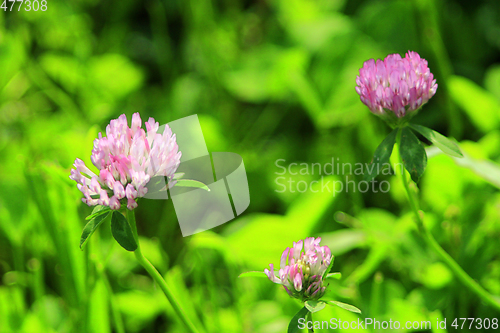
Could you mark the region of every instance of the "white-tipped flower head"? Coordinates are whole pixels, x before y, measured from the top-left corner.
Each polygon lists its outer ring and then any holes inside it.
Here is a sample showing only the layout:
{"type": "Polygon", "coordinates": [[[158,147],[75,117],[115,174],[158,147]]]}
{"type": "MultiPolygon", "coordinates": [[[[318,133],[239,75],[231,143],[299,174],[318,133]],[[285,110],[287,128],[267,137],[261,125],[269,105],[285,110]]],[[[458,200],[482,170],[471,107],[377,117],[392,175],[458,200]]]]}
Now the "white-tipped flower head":
{"type": "Polygon", "coordinates": [[[280,269],[276,277],[274,271],[274,265],[270,263],[270,270],[265,268],[264,272],[272,282],[283,285],[284,288],[291,297],[297,298],[303,301],[310,300],[318,300],[324,295],[326,287],[324,284],[323,278],[333,259],[330,249],[326,246],[319,246],[321,238],[316,238],[310,237],[293,243],[293,247],[285,249],[281,257],[280,269]]]}
{"type": "Polygon", "coordinates": [[[181,153],[176,142],[176,137],[167,124],[162,134],[158,133],[159,125],[152,117],[145,123],[146,131],[141,128],[142,122],[139,113],[135,113],[132,118],[131,127],[128,126],[126,117],[123,113],[118,119],[111,120],[106,129],[106,134],[104,138],[101,133],[95,141],[90,160],[99,171],[97,175],[88,168],[82,160],[77,158],[74,163],[75,169],[71,170],[71,179],[76,181],[78,189],[84,194],[83,202],[90,206],[101,205],[109,206],[113,210],[119,209],[123,203],[131,210],[137,207],[136,199],[145,195],[148,190],[146,185],[152,177],[161,176],[167,177],[169,188],[175,184],[173,177],[180,163],[181,153]]]}

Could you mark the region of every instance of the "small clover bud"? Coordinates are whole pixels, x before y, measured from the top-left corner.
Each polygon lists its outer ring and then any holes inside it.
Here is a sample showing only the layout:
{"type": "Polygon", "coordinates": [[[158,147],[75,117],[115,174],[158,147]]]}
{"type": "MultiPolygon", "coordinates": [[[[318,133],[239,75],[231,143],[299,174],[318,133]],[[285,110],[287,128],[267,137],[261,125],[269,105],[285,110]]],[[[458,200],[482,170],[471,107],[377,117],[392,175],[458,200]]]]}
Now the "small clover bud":
{"type": "Polygon", "coordinates": [[[278,273],[279,277],[275,276],[274,271],[274,265],[270,263],[270,269],[265,269],[264,272],[272,282],[283,285],[284,288],[290,296],[304,301],[311,300],[318,300],[324,295],[326,288],[324,284],[323,278],[333,259],[330,249],[326,246],[318,246],[322,238],[315,238],[311,237],[293,244],[293,248],[286,248],[281,257],[280,269],[278,273]]]}

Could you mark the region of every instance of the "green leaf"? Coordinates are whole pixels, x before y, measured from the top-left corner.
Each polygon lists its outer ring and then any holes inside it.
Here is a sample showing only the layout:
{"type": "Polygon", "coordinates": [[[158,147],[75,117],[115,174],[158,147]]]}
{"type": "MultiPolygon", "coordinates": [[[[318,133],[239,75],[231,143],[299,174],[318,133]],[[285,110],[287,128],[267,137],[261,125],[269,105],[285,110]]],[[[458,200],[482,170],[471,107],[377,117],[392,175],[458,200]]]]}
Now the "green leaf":
{"type": "Polygon", "coordinates": [[[411,178],[416,184],[424,172],[427,162],[427,157],[425,149],[419,140],[411,130],[409,127],[402,127],[401,132],[400,152],[403,162],[404,166],[411,176],[411,178]]]}
{"type": "Polygon", "coordinates": [[[126,218],[118,211],[114,211],[112,215],[111,228],[113,236],[118,243],[125,249],[129,251],[135,251],[138,247],[133,235],[130,225],[126,218]]]}
{"type": "Polygon", "coordinates": [[[86,217],[86,220],[89,220],[94,218],[99,215],[104,214],[110,211],[111,209],[107,206],[97,205],[93,210],[91,214],[86,217]]]}
{"type": "MultiPolygon", "coordinates": [[[[95,217],[90,220],[85,226],[82,233],[80,241],[80,249],[84,250],[83,249],[90,237],[101,224],[108,219],[110,215],[108,210],[105,211],[104,211],[99,215],[95,215],[95,217]]],[[[93,210],[95,211],[98,208],[96,207],[97,208],[93,210]]]]}
{"type": "Polygon", "coordinates": [[[267,278],[266,274],[262,271],[250,271],[248,272],[241,273],[238,277],[240,278],[245,277],[263,277],[267,278]]]}
{"type": "Polygon", "coordinates": [[[326,275],[325,279],[333,279],[340,280],[342,276],[343,275],[339,272],[334,272],[336,273],[331,273],[326,275]]]}
{"type": "Polygon", "coordinates": [[[393,149],[393,147],[396,141],[397,129],[394,129],[382,142],[377,148],[376,150],[371,164],[366,168],[364,176],[364,180],[368,182],[375,178],[380,172],[384,166],[384,165],[388,165],[393,149]]]}
{"type": "Polygon", "coordinates": [[[199,188],[203,189],[207,191],[211,191],[210,190],[207,185],[199,181],[187,179],[181,179],[176,182],[175,186],[184,187],[190,187],[199,188]]]}
{"type": "Polygon", "coordinates": [[[305,307],[310,311],[308,312],[314,313],[319,311],[325,308],[326,304],[325,302],[321,301],[311,300],[309,300],[305,302],[305,307]]]}
{"type": "Polygon", "coordinates": [[[426,127],[414,124],[410,124],[409,126],[420,133],[430,141],[437,147],[446,154],[453,157],[463,157],[463,155],[459,148],[457,144],[446,137],[437,132],[426,127]]]}
{"type": "Polygon", "coordinates": [[[304,307],[300,310],[299,310],[291,320],[288,326],[288,328],[287,332],[290,333],[296,333],[301,331],[299,328],[299,320],[302,318],[306,319],[305,318],[309,312],[309,310],[305,307],[304,307]]]}
{"type": "Polygon", "coordinates": [[[327,303],[330,305],[335,305],[341,308],[351,312],[357,313],[361,313],[361,310],[356,307],[352,305],[337,301],[330,300],[332,301],[327,301],[327,303]]]}

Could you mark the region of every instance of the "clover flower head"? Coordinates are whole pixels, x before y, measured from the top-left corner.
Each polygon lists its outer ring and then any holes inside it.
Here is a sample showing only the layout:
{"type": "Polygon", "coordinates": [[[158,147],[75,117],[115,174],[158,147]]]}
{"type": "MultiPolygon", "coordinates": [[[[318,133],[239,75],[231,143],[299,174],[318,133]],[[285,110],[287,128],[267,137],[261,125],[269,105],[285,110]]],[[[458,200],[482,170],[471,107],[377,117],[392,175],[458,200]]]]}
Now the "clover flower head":
{"type": "Polygon", "coordinates": [[[108,206],[114,210],[120,209],[122,202],[131,210],[137,207],[136,199],[145,195],[148,191],[147,184],[152,177],[161,176],[167,177],[169,188],[175,184],[173,177],[180,163],[181,153],[176,142],[176,136],[172,132],[169,126],[165,125],[164,133],[158,133],[159,125],[152,117],[145,123],[146,131],[141,128],[142,121],[138,112],[132,115],[132,124],[129,128],[125,114],[123,114],[110,122],[106,129],[106,137],[99,133],[98,138],[94,140],[94,145],[91,156],[91,161],[99,171],[97,174],[90,170],[81,159],[77,158],[73,164],[75,168],[71,170],[70,179],[75,180],[78,188],[84,195],[83,202],[90,206],[101,205],[108,206]]]}
{"type": "Polygon", "coordinates": [[[429,100],[435,93],[437,89],[436,81],[429,69],[427,61],[421,58],[418,53],[412,51],[408,51],[403,59],[399,54],[390,54],[383,60],[379,60],[370,59],[364,62],[363,67],[359,69],[359,74],[356,79],[356,91],[360,96],[361,101],[375,114],[396,122],[410,114],[413,116],[419,108],[429,100]]]}
{"type": "Polygon", "coordinates": [[[278,278],[274,272],[274,265],[270,263],[270,269],[265,269],[264,272],[272,282],[283,285],[284,288],[291,297],[297,298],[303,301],[310,300],[318,300],[324,295],[326,288],[324,284],[324,278],[333,259],[331,252],[328,246],[319,246],[321,238],[315,238],[311,237],[293,243],[293,247],[285,249],[281,257],[280,268],[278,272],[278,278]]]}

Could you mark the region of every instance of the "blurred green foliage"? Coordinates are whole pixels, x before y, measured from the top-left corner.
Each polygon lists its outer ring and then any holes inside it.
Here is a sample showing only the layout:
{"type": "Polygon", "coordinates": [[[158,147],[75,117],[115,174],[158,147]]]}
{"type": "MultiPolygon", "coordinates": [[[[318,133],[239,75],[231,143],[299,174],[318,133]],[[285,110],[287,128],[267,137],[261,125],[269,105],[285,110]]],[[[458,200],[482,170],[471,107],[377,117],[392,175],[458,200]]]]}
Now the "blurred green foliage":
{"type": "MultiPolygon", "coordinates": [[[[295,190],[278,193],[276,160],[283,159],[288,163],[330,163],[333,157],[342,163],[367,163],[389,129],[363,105],[354,89],[357,72],[365,60],[413,50],[428,60],[440,88],[414,121],[457,139],[468,157],[459,161],[430,151],[428,166],[419,185],[425,220],[438,241],[463,268],[492,294],[500,295],[500,167],[500,5],[499,1],[431,0],[243,0],[55,1],[48,0],[48,10],[0,12],[0,332],[166,332],[185,332],[161,292],[128,253],[114,243],[108,226],[101,227],[82,253],[79,249],[80,233],[91,209],[80,202],[81,194],[67,176],[76,156],[89,163],[93,140],[112,118],[139,111],[143,120],[153,116],[161,124],[198,113],[209,151],[233,151],[243,156],[249,179],[251,205],[240,218],[212,230],[182,239],[171,201],[142,200],[136,214],[144,253],[164,275],[195,324],[205,326],[207,332],[283,333],[291,317],[302,307],[277,286],[264,279],[236,279],[242,271],[261,270],[278,261],[284,248],[301,238],[320,235],[336,256],[334,271],[342,272],[342,279],[328,289],[336,299],[356,305],[363,311],[361,317],[415,321],[462,317],[489,318],[500,316],[464,289],[443,263],[419,240],[400,181],[389,174],[378,179],[390,181],[391,192],[301,193],[295,190]]],[[[330,306],[316,315],[315,319],[355,320],[359,316],[330,306]]],[[[288,180],[312,182],[321,175],[286,174],[288,180]]],[[[334,175],[324,179],[345,181],[345,175],[334,175]]],[[[348,175],[350,180],[360,181],[362,176],[348,175]]]]}

